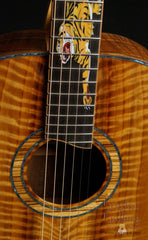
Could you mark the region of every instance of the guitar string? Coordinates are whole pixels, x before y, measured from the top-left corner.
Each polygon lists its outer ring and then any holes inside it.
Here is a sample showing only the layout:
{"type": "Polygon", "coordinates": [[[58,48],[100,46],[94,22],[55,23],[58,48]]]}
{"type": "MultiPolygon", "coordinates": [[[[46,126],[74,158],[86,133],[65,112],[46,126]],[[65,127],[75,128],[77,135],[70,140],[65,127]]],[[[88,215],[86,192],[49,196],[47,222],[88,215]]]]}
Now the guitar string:
{"type": "MultiPolygon", "coordinates": [[[[101,14],[101,23],[99,24],[102,24],[98,27],[100,27],[99,32],[99,38],[100,36],[98,51],[100,54],[101,36],[102,28],[103,14],[103,2],[102,0],[102,5],[100,5],[101,9],[100,16],[101,14]]],[[[91,165],[91,161],[89,161],[89,171],[88,176],[87,191],[87,199],[88,197],[89,192],[89,188],[90,186],[89,187],[90,182],[89,184],[90,173],[91,165]]],[[[96,84],[95,89],[96,87],[95,91],[96,93],[97,87],[97,81],[98,77],[96,75],[96,84]]],[[[89,216],[87,214],[86,219],[86,223],[90,221],[88,221],[89,216]]],[[[90,160],[92,157],[92,150],[91,148],[90,155],[90,160]]],[[[85,235],[87,236],[87,228],[84,230],[86,231],[85,235]]],[[[97,211],[93,214],[97,215],[97,211]]],[[[98,76],[98,71],[97,74],[98,76]]],[[[95,101],[95,99],[93,100],[95,101]]],[[[95,104],[95,102],[93,103],[95,104]]],[[[98,63],[99,65],[99,62],[98,63]]]]}
{"type": "MultiPolygon", "coordinates": [[[[89,189],[88,185],[89,185],[90,174],[89,175],[88,173],[87,178],[87,199],[88,197],[88,193],[89,189]]],[[[89,174],[90,172],[90,166],[91,158],[91,154],[89,157],[89,174]]],[[[84,228],[84,236],[87,236],[87,228],[84,228]]],[[[89,67],[91,70],[91,52],[88,54],[90,54],[90,58],[89,67]]],[[[86,224],[88,219],[88,214],[85,219],[86,224]]],[[[84,149],[83,151],[83,158],[84,156],[84,149]]],[[[89,6],[88,4],[88,8],[89,10],[89,6]]],[[[79,219],[78,217],[78,221],[79,223],[79,219]]],[[[89,76],[90,78],[90,73],[89,76]]],[[[93,20],[92,18],[91,20],[93,20]]],[[[87,84],[89,84],[88,82],[87,84]]],[[[83,22],[82,23],[83,25],[83,22]]],[[[91,153],[91,150],[90,151],[91,153]]],[[[78,231],[78,228],[77,229],[78,231]]]]}
{"type": "MultiPolygon", "coordinates": [[[[61,191],[62,189],[61,201],[60,206],[61,204],[60,215],[61,215],[60,220],[60,224],[59,228],[60,226],[59,233],[59,240],[61,239],[62,225],[62,220],[63,220],[62,216],[63,208],[64,198],[65,182],[65,173],[66,165],[67,149],[67,141],[68,135],[67,137],[68,125],[68,117],[69,109],[70,93],[69,95],[70,87],[70,83],[71,73],[71,69],[69,73],[68,89],[68,93],[67,106],[66,121],[65,136],[64,143],[65,141],[64,147],[63,164],[63,168],[62,183],[62,187],[61,191]]],[[[64,39],[65,39],[64,35],[65,31],[64,30],[66,15],[66,5],[67,7],[66,2],[68,1],[64,0],[64,7],[63,20],[64,18],[63,23],[63,32],[62,41],[64,45],[64,39]]],[[[62,72],[63,71],[62,58],[61,61],[61,66],[62,66],[60,71],[62,72]]],[[[70,59],[70,65],[71,67],[71,63],[72,61],[70,57],[70,59]]],[[[62,83],[62,78],[61,81],[62,83]]],[[[63,52],[62,53],[63,55],[63,52]]]]}
{"type": "MultiPolygon", "coordinates": [[[[47,130],[46,150],[45,168],[44,186],[44,191],[43,208],[42,226],[42,238],[40,239],[43,239],[44,225],[45,207],[46,195],[46,191],[47,175],[48,157],[48,147],[49,137],[50,131],[49,133],[50,127],[50,118],[51,100],[51,95],[52,83],[52,79],[53,73],[51,69],[50,73],[49,75],[49,69],[48,71],[48,86],[47,90],[48,92],[47,97],[48,109],[47,126],[47,130]],[[50,79],[49,80],[49,76],[50,74],[50,79]]],[[[54,36],[51,43],[50,41],[50,50],[52,45],[52,51],[50,56],[49,57],[49,65],[53,66],[53,62],[54,54],[53,55],[54,49],[54,36]]],[[[54,21],[51,27],[51,31],[53,36],[56,34],[54,34],[55,30],[55,21],[54,21]]],[[[54,13],[53,12],[52,10],[52,15],[54,14],[54,19],[55,19],[56,9],[56,0],[55,0],[54,7],[54,13]]],[[[53,230],[53,220],[52,218],[51,227],[51,233],[53,230]]],[[[53,2],[52,3],[53,5],[53,2]]],[[[52,237],[52,234],[51,235],[52,237]]]]}
{"type": "MultiPolygon", "coordinates": [[[[51,98],[51,94],[48,94],[48,92],[51,92],[52,84],[52,72],[51,70],[49,74],[49,68],[48,71],[48,76],[47,93],[47,101],[48,111],[46,108],[46,112],[48,112],[48,118],[46,115],[46,128],[45,132],[46,136],[46,145],[45,162],[44,178],[44,182],[43,199],[43,206],[42,219],[41,236],[41,240],[43,240],[44,234],[44,226],[45,210],[46,194],[47,176],[48,157],[48,153],[49,147],[48,148],[49,137],[49,133],[50,119],[49,115],[50,117],[51,98]],[[49,80],[49,76],[50,74],[50,78],[49,80]],[[50,79],[50,83],[49,85],[49,81],[50,79]]],[[[49,64],[53,65],[53,54],[51,54],[49,57],[49,64]]],[[[54,37],[52,40],[52,43],[50,41],[50,49],[52,44],[52,53],[54,52],[54,37]]],[[[50,32],[54,32],[55,26],[55,22],[54,22],[51,28],[50,32]]],[[[53,16],[53,10],[52,12],[52,18],[53,16]]],[[[55,11],[54,13],[54,18],[55,16],[55,11]]],[[[53,4],[52,2],[51,4],[53,4]]],[[[56,3],[56,0],[55,1],[56,3]]]]}
{"type": "MultiPolygon", "coordinates": [[[[55,193],[56,181],[56,177],[57,161],[57,150],[56,150],[55,157],[54,172],[54,179],[53,190],[52,205],[52,211],[51,224],[50,239],[52,240],[53,236],[54,220],[54,213],[55,197],[55,193]]],[[[51,71],[53,71],[53,66],[54,52],[55,44],[55,40],[54,36],[55,36],[56,23],[55,19],[56,19],[57,1],[57,0],[52,1],[54,2],[54,13],[53,28],[53,34],[52,32],[53,37],[52,48],[52,53],[53,53],[52,55],[53,57],[51,65],[51,71]]],[[[50,94],[49,95],[51,96],[52,88],[52,83],[53,79],[51,78],[50,82],[51,82],[50,94]]],[[[56,147],[57,149],[57,140],[56,142],[56,147]]],[[[50,100],[50,104],[51,106],[51,102],[50,100]]],[[[52,75],[53,77],[53,72],[52,75]]],[[[51,97],[50,98],[51,101],[51,97]]]]}
{"type": "MultiPolygon", "coordinates": [[[[92,153],[92,149],[91,147],[89,154],[90,154],[89,159],[88,175],[87,186],[87,197],[88,199],[89,192],[90,182],[89,181],[90,177],[91,165],[92,153]]],[[[82,178],[80,180],[79,198],[79,202],[80,202],[80,198],[81,188],[81,184],[82,178]]],[[[77,224],[77,240],[78,238],[78,225],[79,219],[78,217],[77,224]]],[[[80,169],[81,173],[80,176],[82,177],[82,172],[83,168],[82,170],[83,162],[82,163],[81,161],[81,171],[80,169]]],[[[86,217],[86,223],[88,220],[88,214],[86,217]]],[[[87,228],[84,229],[86,229],[85,236],[87,236],[87,228]]],[[[84,152],[84,149],[82,152],[82,156],[84,152]]],[[[84,156],[83,156],[82,159],[82,162],[84,159],[83,160],[84,156]]],[[[90,69],[91,67],[91,62],[90,64],[90,69]]]]}
{"type": "MultiPolygon", "coordinates": [[[[81,67],[79,63],[78,74],[78,78],[77,82],[78,82],[77,88],[76,105],[76,114],[74,130],[74,145],[73,152],[72,169],[72,173],[71,184],[70,201],[70,205],[69,210],[70,208],[70,213],[68,223],[68,240],[69,240],[70,235],[71,219],[70,215],[71,215],[72,202],[73,194],[73,183],[74,177],[75,163],[74,159],[75,161],[76,147],[76,133],[77,129],[78,115],[79,98],[80,89],[81,73],[80,75],[81,67]]],[[[80,36],[80,47],[82,43],[82,36],[80,36]]],[[[80,161],[82,162],[83,153],[82,155],[80,161]]],[[[83,19],[81,22],[81,23],[83,27],[83,19]]],[[[77,219],[77,228],[78,226],[78,217],[77,219]]],[[[80,58],[81,56],[81,51],[79,54],[80,58]]],[[[84,7],[84,2],[83,4],[83,9],[84,7]]],[[[73,21],[74,23],[74,19],[73,17],[73,21]]],[[[78,230],[77,233],[78,235],[78,230]]],[[[83,150],[81,151],[83,152],[83,150]]],[[[80,48],[81,50],[81,47],[80,48]]],[[[78,210],[77,211],[78,213],[78,210]]]]}
{"type": "MultiPolygon", "coordinates": [[[[57,126],[56,139],[56,143],[55,158],[55,162],[54,179],[53,196],[53,203],[52,220],[52,228],[53,230],[53,226],[54,212],[55,198],[56,190],[56,184],[57,168],[58,157],[59,141],[59,130],[60,124],[59,126],[60,116],[60,111],[61,97],[62,81],[62,63],[63,53],[62,51],[60,58],[61,56],[61,64],[60,71],[59,88],[58,105],[57,122],[57,126]]],[[[52,240],[53,232],[53,231],[52,229],[51,240],[52,240]]],[[[59,229],[59,231],[59,237],[61,234],[59,229]]],[[[64,3],[64,8],[65,8],[65,4],[64,3]]],[[[65,9],[64,10],[64,15],[65,13],[65,9]]]]}
{"type": "MultiPolygon", "coordinates": [[[[63,161],[64,169],[63,174],[62,191],[61,206],[61,210],[60,227],[60,234],[59,239],[61,239],[61,233],[62,219],[63,203],[64,192],[65,184],[65,170],[66,164],[67,152],[67,148],[68,132],[68,123],[69,117],[68,119],[69,113],[70,101],[70,97],[71,83],[72,67],[72,51],[70,53],[71,56],[70,57],[69,77],[68,82],[68,94],[67,105],[66,122],[66,127],[65,140],[64,157],[64,163],[63,161]]],[[[71,39],[71,45],[73,42],[73,35],[71,39]]],[[[72,47],[70,44],[71,51],[72,49],[72,47]]],[[[74,7],[75,5],[75,0],[74,2],[74,7]]],[[[74,32],[74,27],[73,30],[74,32]]]]}
{"type": "MultiPolygon", "coordinates": [[[[80,159],[81,163],[80,175],[79,190],[79,200],[78,202],[80,203],[81,190],[82,180],[83,164],[84,158],[83,160],[84,156],[84,151],[86,150],[82,149],[81,161],[80,159]]],[[[79,218],[77,218],[77,228],[76,232],[77,240],[79,239],[78,233],[79,231],[78,232],[79,226],[79,218]]],[[[80,36],[80,46],[81,44],[80,50],[82,46],[82,36],[80,36]]],[[[79,67],[79,82],[81,81],[80,76],[80,64],[79,67]]],[[[83,29],[83,25],[84,21],[82,19],[81,24],[81,25],[83,29]]],[[[84,2],[82,7],[83,9],[82,13],[84,10],[84,2]]],[[[82,90],[83,88],[83,83],[81,83],[82,85],[82,90]]],[[[77,215],[79,215],[78,210],[77,211],[77,215]]],[[[81,56],[81,51],[80,53],[80,58],[81,56]]],[[[78,97],[78,102],[79,100],[79,95],[78,97]]],[[[70,230],[69,228],[69,232],[70,234],[70,230]]],[[[70,222],[70,219],[69,220],[70,222]]]]}
{"type": "MultiPolygon", "coordinates": [[[[57,118],[58,116],[57,125],[57,134],[56,145],[55,162],[55,167],[54,180],[54,184],[53,201],[53,212],[54,210],[55,195],[56,179],[57,164],[58,156],[58,148],[59,140],[58,142],[59,138],[59,125],[60,117],[60,113],[61,107],[60,109],[61,100],[61,96],[62,80],[62,76],[63,74],[62,67],[63,51],[61,54],[61,62],[60,75],[59,94],[59,98],[58,109],[58,113],[57,118]]],[[[65,24],[65,20],[66,6],[66,0],[64,2],[64,20],[63,25],[65,24]]],[[[62,217],[60,220],[59,238],[60,240],[61,238],[61,233],[62,217]]],[[[63,177],[63,182],[64,183],[65,174],[65,164],[64,162],[63,177]]],[[[62,212],[63,201],[64,200],[62,200],[61,205],[61,210],[62,212]]],[[[63,199],[63,197],[64,189],[62,192],[62,199],[63,199]]],[[[64,33],[63,35],[63,41],[64,39],[64,33]]],[[[53,213],[52,215],[52,220],[53,218],[53,213]]],[[[52,236],[51,234],[51,238],[52,240],[52,236]]],[[[65,186],[63,185],[65,184],[62,185],[65,186]]]]}
{"type": "MultiPolygon", "coordinates": [[[[83,160],[83,154],[84,148],[82,151],[82,155],[81,164],[83,160]]],[[[79,191],[80,189],[79,193],[79,197],[80,199],[80,195],[81,187],[80,187],[79,191]]],[[[74,165],[73,167],[73,172],[74,170],[74,165]]],[[[81,184],[81,179],[80,181],[80,186],[81,184]]],[[[88,189],[89,187],[89,182],[88,184],[88,189]]],[[[89,177],[88,175],[88,179],[89,181],[89,177]]],[[[71,202],[70,200],[70,204],[71,206],[71,202]]],[[[82,23],[83,25],[83,20],[82,23]]],[[[79,95],[79,90],[78,93],[79,95]]],[[[72,196],[71,199],[72,201],[72,196]]],[[[69,229],[70,232],[70,227],[69,229]]],[[[90,165],[89,168],[90,169],[90,165]]],[[[70,224],[68,225],[70,226],[70,224]]],[[[81,39],[82,39],[82,38],[81,37],[81,39]]],[[[81,53],[80,54],[81,56],[81,53]]],[[[77,105],[78,107],[78,104],[77,105]]],[[[78,114],[77,115],[78,117],[78,114]]],[[[91,161],[90,160],[90,162],[91,162],[91,161]]],[[[91,170],[89,170],[89,171],[90,171],[91,170]]],[[[72,175],[73,177],[73,174],[72,175]]],[[[89,175],[90,175],[90,174],[89,173],[89,175]]],[[[72,185],[73,185],[73,184],[72,183],[72,185]]],[[[72,190],[72,187],[71,188],[72,190]]],[[[70,218],[69,219],[70,221],[70,218]]],[[[78,224],[77,225],[78,227],[78,224]]]]}

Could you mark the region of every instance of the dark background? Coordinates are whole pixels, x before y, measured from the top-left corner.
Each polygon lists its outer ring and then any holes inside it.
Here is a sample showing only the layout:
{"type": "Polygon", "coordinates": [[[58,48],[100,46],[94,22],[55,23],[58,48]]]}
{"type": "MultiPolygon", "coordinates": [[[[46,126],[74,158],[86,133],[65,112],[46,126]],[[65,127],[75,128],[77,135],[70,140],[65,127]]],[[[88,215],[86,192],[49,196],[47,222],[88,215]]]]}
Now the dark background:
{"type": "MultiPolygon", "coordinates": [[[[104,14],[103,31],[104,32],[119,34],[129,38],[135,41],[148,48],[148,0],[105,0],[104,14]]],[[[49,3],[49,0],[1,0],[0,7],[0,34],[1,34],[18,30],[33,29],[41,29],[43,28],[49,3]]]]}

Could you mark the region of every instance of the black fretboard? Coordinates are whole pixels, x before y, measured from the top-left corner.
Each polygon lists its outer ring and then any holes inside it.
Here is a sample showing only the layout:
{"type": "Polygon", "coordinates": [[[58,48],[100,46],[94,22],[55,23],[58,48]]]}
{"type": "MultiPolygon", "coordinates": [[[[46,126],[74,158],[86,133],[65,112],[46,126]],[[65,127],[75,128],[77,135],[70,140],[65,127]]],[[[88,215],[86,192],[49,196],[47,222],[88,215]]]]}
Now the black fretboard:
{"type": "Polygon", "coordinates": [[[52,29],[50,39],[49,66],[49,76],[47,96],[46,119],[46,127],[45,129],[46,137],[52,139],[58,139],[69,143],[76,146],[87,148],[91,148],[92,141],[94,114],[96,90],[96,83],[98,67],[98,59],[99,55],[98,52],[100,40],[100,33],[102,18],[102,1],[67,1],[57,0],[53,2],[53,10],[51,22],[52,22],[52,29]],[[68,54],[65,46],[67,42],[71,44],[75,43],[75,51],[69,53],[70,57],[66,63],[62,63],[62,58],[67,59],[68,54]],[[83,18],[83,22],[92,24],[93,28],[93,33],[90,38],[85,32],[87,32],[83,27],[83,25],[81,17],[83,18]],[[90,15],[88,13],[86,19],[81,16],[74,16],[73,18],[73,14],[79,12],[81,6],[85,6],[84,15],[88,7],[90,15]],[[90,13],[95,3],[100,5],[100,14],[93,13],[95,14],[90,13]],[[63,51],[59,52],[57,50],[57,41],[62,41],[63,45],[63,51]],[[91,104],[84,104],[84,96],[89,98],[91,95],[91,104]],[[59,30],[62,24],[65,26],[65,30],[68,32],[68,36],[61,29],[61,33],[59,30]],[[84,80],[89,89],[85,94],[84,94],[84,80]],[[71,26],[72,30],[78,32],[74,32],[73,36],[69,34],[71,30],[66,30],[70,26],[71,26]],[[84,75],[89,76],[88,79],[84,79],[84,75]],[[84,48],[80,47],[82,40],[84,48]],[[74,13],[74,8],[78,9],[74,13]],[[89,59],[89,67],[88,63],[87,59],[89,59]]]}

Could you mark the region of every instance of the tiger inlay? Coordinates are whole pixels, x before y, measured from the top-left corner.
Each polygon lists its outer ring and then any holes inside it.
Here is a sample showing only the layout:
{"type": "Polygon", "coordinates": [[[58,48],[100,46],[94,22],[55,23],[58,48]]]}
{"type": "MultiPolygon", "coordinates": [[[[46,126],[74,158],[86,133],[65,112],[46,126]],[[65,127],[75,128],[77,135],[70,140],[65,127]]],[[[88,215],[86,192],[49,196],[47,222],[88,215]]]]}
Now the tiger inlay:
{"type": "Polygon", "coordinates": [[[74,57],[74,61],[81,65],[82,68],[86,68],[82,71],[83,89],[83,101],[84,105],[90,105],[92,101],[92,97],[89,95],[90,91],[88,81],[89,81],[91,58],[90,54],[91,52],[89,48],[89,43],[90,39],[93,34],[93,22],[89,21],[89,22],[83,20],[92,20],[93,14],[94,13],[98,15],[100,14],[101,9],[100,4],[89,3],[84,2],[76,3],[78,2],[74,3],[67,2],[66,5],[66,14],[65,18],[71,20],[69,21],[64,23],[64,20],[59,29],[59,34],[60,38],[57,41],[56,49],[59,54],[60,54],[60,58],[63,64],[65,64],[69,61],[70,57],[74,57]],[[74,21],[76,20],[81,20],[79,21],[74,21]]]}

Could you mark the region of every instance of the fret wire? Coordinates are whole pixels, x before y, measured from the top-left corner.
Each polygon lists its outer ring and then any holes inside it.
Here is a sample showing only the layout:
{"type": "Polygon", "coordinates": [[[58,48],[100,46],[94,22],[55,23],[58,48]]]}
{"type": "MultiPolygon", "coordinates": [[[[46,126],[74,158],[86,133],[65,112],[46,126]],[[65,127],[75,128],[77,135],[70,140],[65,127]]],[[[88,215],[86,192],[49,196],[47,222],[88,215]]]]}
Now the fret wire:
{"type": "MultiPolygon", "coordinates": [[[[79,68],[73,67],[69,67],[65,68],[67,67],[62,67],[62,70],[80,70],[91,71],[98,71],[99,68],[86,68],[88,69],[85,68],[81,68],[83,67],[79,68]]],[[[50,69],[61,70],[61,68],[60,67],[56,67],[52,66],[54,67],[48,67],[48,69],[50,69]]]]}
{"type": "Polygon", "coordinates": [[[77,144],[78,143],[84,144],[85,143],[92,143],[92,141],[69,141],[69,143],[77,144]]]}
{"type": "MultiPolygon", "coordinates": [[[[61,104],[59,105],[63,107],[71,106],[69,107],[84,107],[84,104],[80,104],[76,105],[72,104],[66,105],[68,104],[61,104]]],[[[91,105],[85,105],[85,107],[92,107],[96,106],[93,104],[91,105]]],[[[51,104],[53,103],[49,104],[52,106],[59,106],[58,104],[51,104]]],[[[47,106],[49,106],[49,105],[48,103],[47,106]]]]}
{"type": "MultiPolygon", "coordinates": [[[[73,39],[71,40],[76,39],[80,39],[80,37],[75,37],[67,36],[69,37],[64,36],[64,39],[73,39]]],[[[63,37],[61,36],[54,35],[56,36],[51,35],[50,38],[53,39],[54,38],[59,39],[63,39],[63,37]]],[[[92,37],[91,36],[91,40],[101,40],[101,38],[99,37],[92,37]]],[[[90,39],[89,37],[81,37],[81,40],[85,39],[84,40],[90,39]]]]}
{"type": "MultiPolygon", "coordinates": [[[[83,94],[85,93],[70,93],[70,96],[73,96],[71,95],[76,96],[91,96],[89,95],[94,96],[96,96],[96,93],[90,93],[92,94],[88,93],[83,94]]],[[[49,95],[59,95],[59,93],[58,93],[50,92],[52,93],[48,92],[46,93],[49,95]]],[[[68,96],[68,93],[61,93],[60,91],[60,95],[65,96],[63,95],[68,96]]]]}
{"type": "MultiPolygon", "coordinates": [[[[56,135],[58,133],[55,133],[49,132],[48,134],[48,132],[44,134],[49,135],[56,135]]],[[[82,134],[88,136],[92,136],[94,134],[92,133],[84,133],[82,134]]],[[[67,135],[72,136],[75,134],[73,133],[67,133],[67,135]]],[[[82,133],[74,133],[78,136],[80,136],[82,133]]],[[[58,134],[63,136],[63,133],[59,133],[58,134]]]]}
{"type": "Polygon", "coordinates": [[[75,20],[71,19],[65,19],[67,18],[63,19],[65,18],[59,19],[61,18],[54,18],[56,19],[52,18],[51,17],[51,21],[59,21],[72,22],[85,22],[98,23],[102,23],[102,20],[82,20],[84,21],[77,19],[73,19],[75,20]]]}
{"type": "Polygon", "coordinates": [[[46,114],[46,116],[55,117],[59,116],[60,117],[94,117],[94,113],[93,115],[69,115],[59,114],[61,115],[53,114],[46,114]]]}
{"type": "MultiPolygon", "coordinates": [[[[78,126],[91,127],[92,126],[93,128],[94,124],[58,124],[58,126],[62,126],[66,127],[69,126],[73,127],[73,126],[77,127],[78,126]]],[[[57,126],[57,124],[45,124],[46,126],[50,125],[51,126],[57,126]]]]}
{"type": "MultiPolygon", "coordinates": [[[[100,54],[98,53],[85,54],[79,53],[75,53],[72,55],[79,56],[81,55],[82,56],[100,56],[100,54]]],[[[61,52],[63,53],[53,52],[49,52],[50,55],[54,55],[52,54],[57,55],[62,55],[60,54],[64,55],[67,55],[67,53],[61,52]]]]}
{"type": "MultiPolygon", "coordinates": [[[[44,191],[43,206],[43,210],[42,225],[41,240],[44,238],[44,226],[45,208],[46,194],[47,180],[46,182],[47,177],[48,159],[48,140],[49,135],[45,135],[47,139],[46,144],[46,153],[45,164],[45,168],[44,187],[44,191]]],[[[47,130],[49,133],[50,125],[50,118],[47,118],[46,116],[46,124],[45,124],[47,130]],[[48,122],[48,125],[46,125],[47,124],[48,122]]],[[[55,20],[53,23],[52,21],[50,33],[50,35],[52,30],[52,34],[54,34],[56,29],[55,24],[55,20]]],[[[56,15],[56,5],[55,3],[54,5],[52,1],[52,7],[54,6],[54,10],[50,11],[52,12],[52,18],[54,17],[55,19],[56,15]]],[[[51,41],[49,41],[50,49],[51,51],[51,48],[53,52],[55,42],[54,39],[51,41]]],[[[49,56],[49,60],[48,64],[54,65],[53,64],[53,55],[51,56],[49,56]]],[[[53,204],[54,206],[55,194],[55,185],[54,183],[53,190],[53,204]]],[[[51,102],[51,98],[48,93],[47,95],[46,102],[49,103],[51,102]]],[[[54,73],[51,70],[50,74],[48,71],[48,79],[49,81],[49,76],[51,80],[53,75],[52,73],[54,73]]],[[[51,238],[53,234],[53,218],[52,216],[51,226],[52,224],[51,231],[51,238]]],[[[48,91],[50,88],[49,83],[48,81],[47,87],[48,91]]],[[[50,109],[50,104],[48,108],[50,109]]],[[[55,173],[54,175],[54,180],[55,178],[55,173]]],[[[56,160],[55,158],[55,162],[56,164],[56,160]]],[[[46,109],[47,111],[47,106],[46,109]]],[[[54,214],[54,209],[53,212],[54,214]]]]}
{"type": "MultiPolygon", "coordinates": [[[[99,4],[103,4],[103,1],[86,1],[72,0],[66,0],[67,3],[68,2],[83,3],[90,3],[99,4]]],[[[64,2],[65,0],[55,0],[58,2],[64,2]]]]}
{"type": "MultiPolygon", "coordinates": [[[[95,84],[98,82],[96,81],[88,81],[84,82],[83,80],[78,82],[74,81],[70,81],[70,83],[74,83],[77,84],[81,83],[85,83],[88,84],[86,83],[91,84],[95,84]]],[[[52,81],[49,80],[47,81],[51,82],[51,81],[54,83],[58,83],[61,81],[57,80],[50,80],[52,81]]],[[[69,82],[67,81],[62,80],[62,83],[65,83],[69,84],[69,82]]]]}

